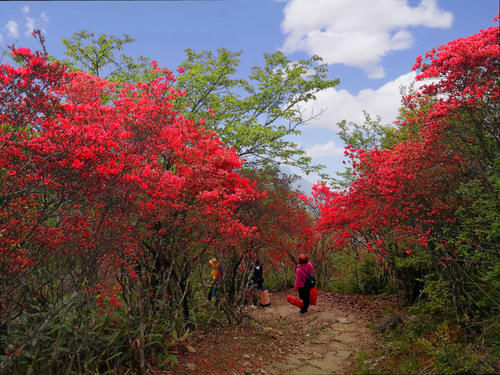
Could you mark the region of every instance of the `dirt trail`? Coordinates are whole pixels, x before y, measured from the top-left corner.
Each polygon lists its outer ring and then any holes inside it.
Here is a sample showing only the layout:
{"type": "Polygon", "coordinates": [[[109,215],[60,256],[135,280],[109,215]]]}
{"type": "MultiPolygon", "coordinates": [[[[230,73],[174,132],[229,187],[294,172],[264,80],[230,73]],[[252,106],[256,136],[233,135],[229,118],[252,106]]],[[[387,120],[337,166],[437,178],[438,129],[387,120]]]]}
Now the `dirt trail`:
{"type": "Polygon", "coordinates": [[[317,306],[311,306],[308,313],[303,315],[298,313],[298,308],[287,303],[283,304],[277,303],[270,308],[255,311],[252,315],[257,321],[268,325],[279,332],[280,326],[289,327],[295,344],[290,354],[284,360],[275,362],[263,370],[269,374],[314,375],[346,374],[350,372],[358,351],[375,343],[368,322],[362,320],[357,314],[349,313],[346,309],[334,305],[332,297],[325,293],[320,293],[317,306]]]}
{"type": "Polygon", "coordinates": [[[222,374],[233,375],[326,375],[351,374],[358,352],[376,344],[369,324],[383,314],[384,307],[391,301],[365,296],[319,292],[317,306],[311,306],[308,313],[301,315],[298,308],[287,303],[286,295],[296,293],[291,291],[271,294],[271,307],[253,309],[249,307],[246,311],[251,318],[248,323],[237,327],[229,327],[197,339],[187,345],[188,351],[180,357],[180,366],[173,372],[177,375],[197,374],[202,375],[222,374]]]}

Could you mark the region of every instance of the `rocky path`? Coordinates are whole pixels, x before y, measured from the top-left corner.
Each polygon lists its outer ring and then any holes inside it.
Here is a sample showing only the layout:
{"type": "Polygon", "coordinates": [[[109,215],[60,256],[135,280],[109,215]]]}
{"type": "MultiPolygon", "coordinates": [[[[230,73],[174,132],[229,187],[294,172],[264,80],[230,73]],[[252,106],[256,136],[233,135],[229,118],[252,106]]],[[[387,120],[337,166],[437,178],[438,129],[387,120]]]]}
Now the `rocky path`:
{"type": "Polygon", "coordinates": [[[318,375],[347,374],[352,369],[357,353],[362,349],[375,344],[368,322],[358,315],[348,311],[344,306],[335,306],[333,295],[323,293],[319,296],[318,305],[310,307],[308,314],[300,315],[296,307],[286,303],[282,304],[278,303],[273,307],[256,311],[252,316],[262,324],[267,324],[275,329],[279,330],[279,326],[289,327],[294,345],[292,349],[284,359],[269,364],[264,370],[269,374],[308,375],[318,375]]]}
{"type": "Polygon", "coordinates": [[[383,314],[384,307],[392,301],[365,296],[319,292],[317,306],[311,306],[307,314],[301,315],[298,308],[286,303],[286,295],[294,292],[287,293],[273,293],[271,297],[272,307],[252,309],[248,307],[247,312],[251,319],[245,324],[211,333],[190,343],[187,352],[179,358],[180,364],[173,374],[180,375],[194,374],[207,375],[260,375],[332,375],[352,373],[358,352],[376,344],[370,325],[375,319],[383,314]]]}

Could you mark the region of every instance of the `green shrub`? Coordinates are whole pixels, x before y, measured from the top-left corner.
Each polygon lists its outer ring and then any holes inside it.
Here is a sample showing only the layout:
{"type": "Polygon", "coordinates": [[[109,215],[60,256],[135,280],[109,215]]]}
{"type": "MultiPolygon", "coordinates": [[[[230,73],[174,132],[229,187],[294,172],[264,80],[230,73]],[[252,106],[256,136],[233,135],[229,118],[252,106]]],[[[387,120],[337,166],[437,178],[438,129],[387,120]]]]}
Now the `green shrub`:
{"type": "MultiPolygon", "coordinates": [[[[90,305],[68,304],[65,308],[50,306],[42,307],[36,304],[29,305],[21,315],[11,322],[9,330],[5,333],[9,334],[7,352],[20,351],[9,364],[8,372],[14,374],[50,374],[65,373],[69,374],[86,373],[105,373],[120,367],[130,355],[130,348],[127,341],[126,327],[117,314],[111,314],[101,313],[90,305]]],[[[7,354],[0,358],[2,362],[7,359],[7,354]]]]}
{"type": "Polygon", "coordinates": [[[361,374],[439,374],[447,375],[454,374],[486,374],[495,373],[494,365],[498,358],[499,319],[491,320],[486,325],[484,321],[476,336],[466,335],[466,327],[479,326],[479,322],[466,322],[459,324],[443,319],[442,316],[425,313],[418,309],[412,309],[414,313],[406,316],[403,324],[379,337],[382,345],[370,352],[364,352],[359,355],[354,373],[361,374]]]}
{"type": "Polygon", "coordinates": [[[325,289],[334,292],[376,294],[394,292],[395,286],[388,273],[382,268],[380,263],[375,259],[375,255],[369,253],[363,254],[363,260],[360,262],[358,255],[354,252],[349,250],[335,252],[330,255],[335,268],[332,272],[325,289]]]}
{"type": "Polygon", "coordinates": [[[435,368],[438,374],[450,375],[459,373],[480,374],[493,373],[493,368],[487,364],[487,353],[481,351],[471,343],[466,344],[462,342],[460,328],[449,326],[446,321],[438,326],[434,332],[427,338],[420,338],[417,342],[418,346],[432,357],[435,368]]]}

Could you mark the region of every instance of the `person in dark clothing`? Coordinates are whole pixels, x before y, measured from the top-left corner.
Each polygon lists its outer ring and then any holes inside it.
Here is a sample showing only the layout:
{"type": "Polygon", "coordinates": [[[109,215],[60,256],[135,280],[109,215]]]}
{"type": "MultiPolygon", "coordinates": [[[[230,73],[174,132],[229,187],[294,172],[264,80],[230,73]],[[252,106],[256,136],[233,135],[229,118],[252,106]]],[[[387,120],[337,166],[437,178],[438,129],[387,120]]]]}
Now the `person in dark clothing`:
{"type": "Polygon", "coordinates": [[[264,281],[263,278],[263,268],[258,259],[257,259],[255,263],[253,275],[252,280],[258,290],[262,290],[264,281]]]}
{"type": "Polygon", "coordinates": [[[253,296],[252,301],[255,307],[258,303],[259,295],[260,291],[262,291],[264,286],[263,273],[263,266],[261,265],[259,260],[257,259],[254,267],[252,279],[253,286],[253,290],[252,294],[253,296]]]}
{"type": "Polygon", "coordinates": [[[299,259],[299,263],[296,270],[296,279],[294,289],[298,291],[299,297],[303,302],[304,304],[300,311],[301,314],[308,312],[310,301],[310,290],[305,287],[305,281],[308,274],[313,275],[313,267],[305,254],[301,254],[298,259],[299,259]]]}

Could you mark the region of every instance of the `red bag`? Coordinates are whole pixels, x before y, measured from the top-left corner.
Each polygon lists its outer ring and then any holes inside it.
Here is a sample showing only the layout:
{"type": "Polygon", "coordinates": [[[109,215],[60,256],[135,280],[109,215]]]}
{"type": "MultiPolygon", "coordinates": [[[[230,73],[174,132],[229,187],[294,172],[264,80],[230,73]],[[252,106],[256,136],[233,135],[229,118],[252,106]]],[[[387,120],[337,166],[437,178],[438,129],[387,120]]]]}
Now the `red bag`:
{"type": "Polygon", "coordinates": [[[298,297],[290,295],[288,295],[287,298],[287,302],[300,308],[304,307],[303,306],[303,301],[298,297]]]}
{"type": "Polygon", "coordinates": [[[316,305],[317,302],[318,290],[317,288],[312,288],[310,291],[310,305],[316,305]]]}

